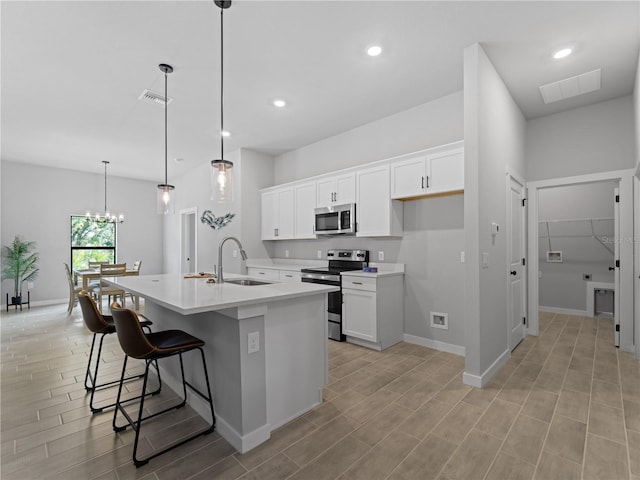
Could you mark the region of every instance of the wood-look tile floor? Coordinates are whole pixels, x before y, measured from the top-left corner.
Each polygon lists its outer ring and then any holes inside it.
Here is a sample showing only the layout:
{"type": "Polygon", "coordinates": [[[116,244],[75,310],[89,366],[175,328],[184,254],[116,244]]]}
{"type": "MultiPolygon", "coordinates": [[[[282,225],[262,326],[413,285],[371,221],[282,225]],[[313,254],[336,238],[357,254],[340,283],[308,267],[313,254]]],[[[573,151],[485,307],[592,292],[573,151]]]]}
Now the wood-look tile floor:
{"type": "MultiPolygon", "coordinates": [[[[188,479],[404,479],[608,479],[640,480],[640,363],[614,347],[611,321],[551,314],[540,315],[541,336],[526,338],[485,389],[475,389],[462,384],[463,358],[403,342],[381,353],[351,345],[330,342],[330,383],[325,390],[325,403],[273,433],[271,440],[242,456],[215,432],[171,451],[137,470],[131,463],[132,431],[115,434],[111,428],[112,410],[91,416],[83,381],[91,337],[85,328],[78,308],[67,318],[64,306],[49,306],[1,316],[1,456],[2,479],[188,479]]],[[[204,424],[188,406],[150,423],[141,443],[142,454],[166,444],[204,424]]],[[[123,357],[114,335],[107,340],[101,369],[117,378],[123,357]]],[[[166,389],[147,403],[151,410],[175,398],[166,389]]],[[[100,393],[101,401],[109,401],[109,391],[100,393]]]]}

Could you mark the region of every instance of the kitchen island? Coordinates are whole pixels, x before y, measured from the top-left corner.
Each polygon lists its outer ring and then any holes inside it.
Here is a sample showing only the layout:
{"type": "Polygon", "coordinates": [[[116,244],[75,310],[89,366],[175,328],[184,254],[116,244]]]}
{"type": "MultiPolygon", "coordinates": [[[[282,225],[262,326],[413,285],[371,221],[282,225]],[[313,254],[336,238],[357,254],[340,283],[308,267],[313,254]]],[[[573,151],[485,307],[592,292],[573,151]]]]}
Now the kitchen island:
{"type": "MultiPolygon", "coordinates": [[[[244,453],[269,439],[271,431],[308,411],[322,402],[322,388],[327,382],[327,292],[338,291],[339,287],[308,283],[273,283],[251,286],[234,285],[227,280],[250,278],[242,275],[225,274],[225,284],[209,283],[203,278],[186,278],[178,274],[114,278],[111,283],[145,299],[145,315],[154,323],[153,330],[181,329],[206,341],[205,351],[213,393],[216,416],[216,430],[240,452],[244,453]]],[[[182,391],[178,361],[165,360],[161,365],[162,380],[177,392],[182,391]]],[[[187,380],[204,390],[204,381],[201,364],[194,355],[184,357],[187,380]]],[[[210,420],[206,402],[196,395],[189,395],[188,402],[199,414],[210,420]]]]}

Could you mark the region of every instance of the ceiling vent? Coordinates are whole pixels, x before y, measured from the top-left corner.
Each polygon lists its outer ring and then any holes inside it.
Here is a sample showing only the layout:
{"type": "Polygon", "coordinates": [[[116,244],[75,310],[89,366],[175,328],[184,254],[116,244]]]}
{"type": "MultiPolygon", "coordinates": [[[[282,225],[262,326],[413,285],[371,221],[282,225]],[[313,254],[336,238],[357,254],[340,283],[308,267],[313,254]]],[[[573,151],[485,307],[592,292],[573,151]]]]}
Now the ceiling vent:
{"type": "Polygon", "coordinates": [[[586,73],[548,84],[539,87],[544,103],[547,104],[598,90],[601,88],[601,69],[597,69],[586,73]]]}
{"type": "MultiPolygon", "coordinates": [[[[164,95],[148,90],[144,90],[138,99],[144,102],[157,104],[163,106],[165,99],[164,95]]],[[[167,105],[173,101],[173,98],[167,96],[167,105]]]]}

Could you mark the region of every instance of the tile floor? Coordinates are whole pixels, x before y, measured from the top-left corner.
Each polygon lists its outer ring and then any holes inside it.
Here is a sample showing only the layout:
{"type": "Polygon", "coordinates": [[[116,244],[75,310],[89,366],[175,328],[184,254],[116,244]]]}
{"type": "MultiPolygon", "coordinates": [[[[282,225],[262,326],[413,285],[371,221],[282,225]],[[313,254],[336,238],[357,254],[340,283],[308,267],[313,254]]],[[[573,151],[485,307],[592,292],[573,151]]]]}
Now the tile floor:
{"type": "MultiPolygon", "coordinates": [[[[236,479],[389,479],[437,479],[442,480],[493,479],[640,479],[640,363],[613,347],[611,321],[544,313],[540,318],[541,336],[527,338],[484,390],[462,385],[463,358],[406,343],[401,343],[381,353],[346,344],[330,343],[330,384],[326,387],[324,404],[273,433],[271,440],[242,456],[216,433],[202,437],[135,469],[131,461],[132,432],[113,434],[110,411],[90,416],[83,378],[91,338],[82,321],[78,308],[67,318],[64,306],[33,308],[30,312],[2,314],[1,323],[1,478],[6,479],[236,479]]],[[[150,423],[140,447],[148,452],[202,425],[202,420],[187,407],[166,418],[150,423]]],[[[108,340],[103,365],[104,372],[117,377],[122,356],[114,336],[108,340]]],[[[151,410],[172,399],[167,390],[148,403],[151,410]]],[[[101,392],[103,402],[111,394],[101,392]]]]}

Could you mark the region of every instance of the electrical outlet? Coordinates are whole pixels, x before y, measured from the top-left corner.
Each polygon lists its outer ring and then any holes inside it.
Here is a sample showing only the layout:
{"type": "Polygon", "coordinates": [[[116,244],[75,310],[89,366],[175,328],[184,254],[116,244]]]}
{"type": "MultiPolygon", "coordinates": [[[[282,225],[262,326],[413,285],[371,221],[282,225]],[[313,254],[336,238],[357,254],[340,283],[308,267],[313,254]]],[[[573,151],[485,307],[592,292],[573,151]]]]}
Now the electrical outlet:
{"type": "Polygon", "coordinates": [[[289,258],[289,250],[285,250],[285,258],[289,258]]]}
{"type": "Polygon", "coordinates": [[[33,289],[34,287],[34,282],[27,282],[28,289],[33,289]]]}
{"type": "Polygon", "coordinates": [[[320,259],[322,258],[322,252],[321,250],[317,250],[317,258],[320,259]]]}
{"type": "Polygon", "coordinates": [[[384,261],[384,251],[378,251],[378,261],[384,261]]]}
{"type": "Polygon", "coordinates": [[[232,252],[232,256],[233,258],[237,258],[238,254],[238,250],[237,249],[233,249],[232,252]]]}
{"type": "Polygon", "coordinates": [[[489,266],[489,253],[487,252],[482,252],[482,268],[488,268],[489,266]]]}
{"type": "Polygon", "coordinates": [[[460,253],[460,263],[465,263],[465,253],[466,252],[462,251],[460,253]]]}
{"type": "Polygon", "coordinates": [[[260,349],[260,335],[258,331],[254,332],[252,332],[248,334],[248,354],[254,353],[259,351],[260,349]]]}

